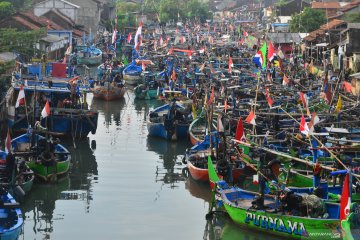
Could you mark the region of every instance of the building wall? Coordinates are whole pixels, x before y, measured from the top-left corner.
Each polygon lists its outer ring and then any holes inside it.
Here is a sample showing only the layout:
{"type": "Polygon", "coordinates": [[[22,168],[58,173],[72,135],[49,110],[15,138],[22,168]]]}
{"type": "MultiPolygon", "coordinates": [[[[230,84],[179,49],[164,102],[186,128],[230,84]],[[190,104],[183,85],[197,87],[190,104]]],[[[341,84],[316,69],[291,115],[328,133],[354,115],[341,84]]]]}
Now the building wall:
{"type": "Polygon", "coordinates": [[[34,5],[34,14],[37,16],[41,16],[45,14],[52,9],[56,9],[71,19],[76,22],[77,21],[78,13],[78,8],[77,8],[73,6],[57,0],[47,0],[49,1],[42,2],[38,4],[34,5]]]}
{"type": "Polygon", "coordinates": [[[78,18],[76,23],[80,25],[83,25],[88,32],[93,32],[93,33],[97,31],[99,26],[101,13],[102,11],[102,6],[97,3],[97,2],[90,0],[69,0],[74,4],[80,6],[80,8],[78,12],[78,18]]]}

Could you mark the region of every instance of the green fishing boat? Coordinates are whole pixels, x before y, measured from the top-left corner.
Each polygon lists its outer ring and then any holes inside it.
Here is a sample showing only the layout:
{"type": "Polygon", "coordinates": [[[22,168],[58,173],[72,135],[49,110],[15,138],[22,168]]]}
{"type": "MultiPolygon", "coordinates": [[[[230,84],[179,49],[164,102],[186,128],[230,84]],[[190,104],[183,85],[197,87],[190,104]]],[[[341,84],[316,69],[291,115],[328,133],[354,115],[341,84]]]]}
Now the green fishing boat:
{"type": "MultiPolygon", "coordinates": [[[[215,183],[216,196],[220,198],[224,208],[234,222],[245,228],[288,238],[303,239],[347,239],[345,240],[359,239],[355,231],[360,228],[360,222],[359,207],[357,203],[350,204],[350,197],[344,209],[340,204],[321,200],[313,197],[315,205],[309,206],[307,210],[307,216],[303,216],[301,212],[295,213],[295,210],[286,208],[279,202],[278,198],[271,195],[260,195],[259,193],[247,191],[240,188],[230,187],[223,181],[219,180],[212,162],[209,157],[208,162],[209,177],[211,181],[215,183]],[[254,205],[254,202],[258,202],[261,196],[264,204],[261,208],[258,204],[254,205]],[[349,209],[345,208],[349,205],[349,209]]],[[[210,208],[212,211],[215,201],[215,192],[214,190],[212,205],[210,208]]],[[[294,197],[296,196],[286,194],[286,199],[290,196],[294,197]]],[[[349,193],[349,189],[342,194],[349,193]]],[[[300,194],[295,198],[299,199],[300,194]]],[[[304,195],[301,199],[305,199],[304,195]]]]}

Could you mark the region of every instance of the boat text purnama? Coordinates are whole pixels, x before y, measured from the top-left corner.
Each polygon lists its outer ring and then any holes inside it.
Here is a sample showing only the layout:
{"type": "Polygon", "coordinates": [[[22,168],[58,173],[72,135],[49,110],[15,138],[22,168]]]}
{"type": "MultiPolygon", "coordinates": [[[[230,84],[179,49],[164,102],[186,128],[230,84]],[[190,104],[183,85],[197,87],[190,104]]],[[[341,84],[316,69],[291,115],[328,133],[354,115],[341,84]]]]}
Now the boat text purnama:
{"type": "Polygon", "coordinates": [[[282,219],[278,218],[273,218],[268,216],[262,215],[258,215],[254,213],[246,212],[246,216],[245,223],[252,223],[256,226],[269,230],[288,233],[302,236],[306,236],[307,234],[304,224],[300,222],[294,222],[289,220],[283,221],[282,219]]]}

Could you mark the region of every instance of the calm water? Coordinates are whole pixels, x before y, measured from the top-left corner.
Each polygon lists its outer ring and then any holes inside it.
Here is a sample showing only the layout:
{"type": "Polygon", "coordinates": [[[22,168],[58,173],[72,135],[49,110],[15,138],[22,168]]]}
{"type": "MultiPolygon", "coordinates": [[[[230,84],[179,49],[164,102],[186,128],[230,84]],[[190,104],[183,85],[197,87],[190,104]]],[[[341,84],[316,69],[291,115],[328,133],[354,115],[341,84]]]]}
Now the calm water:
{"type": "Polygon", "coordinates": [[[54,240],[91,239],[133,239],[137,240],[148,239],[164,240],[173,239],[189,240],[214,239],[251,239],[260,239],[264,238],[245,231],[232,224],[225,218],[214,219],[211,223],[205,220],[211,193],[207,185],[203,185],[185,178],[181,173],[184,166],[181,162],[184,151],[189,146],[187,142],[172,143],[158,139],[147,137],[146,116],[148,110],[162,104],[156,101],[136,101],[133,94],[130,90],[124,101],[106,102],[89,97],[88,101],[92,108],[99,111],[98,127],[96,135],[89,135],[88,141],[76,142],[76,150],[72,142],[62,142],[68,147],[72,154],[72,168],[69,176],[61,180],[56,184],[36,184],[23,205],[23,213],[26,218],[22,235],[19,239],[49,239],[54,240]]]}

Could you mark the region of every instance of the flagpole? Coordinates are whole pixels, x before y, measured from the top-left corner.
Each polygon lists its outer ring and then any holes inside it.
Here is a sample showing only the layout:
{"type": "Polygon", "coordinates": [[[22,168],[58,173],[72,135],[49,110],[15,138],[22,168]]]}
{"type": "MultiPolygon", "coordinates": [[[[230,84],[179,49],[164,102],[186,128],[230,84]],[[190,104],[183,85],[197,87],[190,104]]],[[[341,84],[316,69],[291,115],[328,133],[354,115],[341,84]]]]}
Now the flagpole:
{"type": "MultiPolygon", "coordinates": [[[[256,114],[255,115],[256,108],[258,94],[258,92],[260,81],[260,75],[259,73],[258,80],[256,90],[254,105],[252,110],[253,110],[255,116],[256,114]]],[[[253,125],[252,134],[255,134],[256,133],[256,129],[255,126],[257,125],[253,125]]]]}

